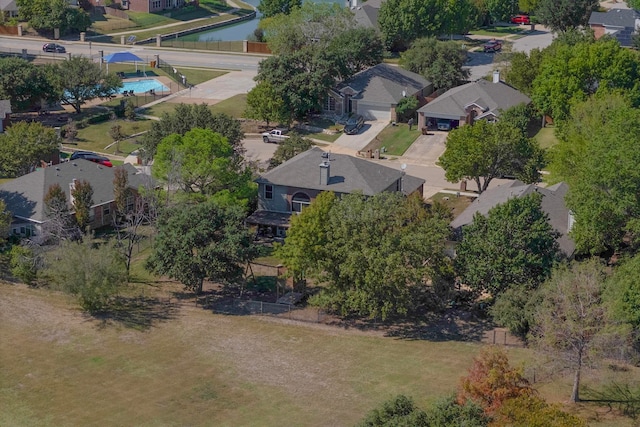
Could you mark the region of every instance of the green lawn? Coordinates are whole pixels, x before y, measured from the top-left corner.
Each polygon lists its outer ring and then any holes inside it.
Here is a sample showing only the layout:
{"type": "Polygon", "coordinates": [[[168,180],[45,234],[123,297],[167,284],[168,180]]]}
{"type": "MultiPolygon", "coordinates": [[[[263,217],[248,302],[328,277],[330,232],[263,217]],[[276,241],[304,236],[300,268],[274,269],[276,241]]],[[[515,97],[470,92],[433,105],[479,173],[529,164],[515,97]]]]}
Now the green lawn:
{"type": "MultiPolygon", "coordinates": [[[[70,146],[76,149],[81,149],[95,151],[112,154],[116,154],[116,146],[114,145],[107,149],[106,147],[113,142],[109,135],[109,131],[111,127],[117,124],[121,125],[124,134],[130,135],[150,129],[152,120],[138,120],[134,121],[118,120],[91,125],[78,131],[78,135],[76,139],[77,145],[70,146]]],[[[120,142],[120,151],[126,155],[140,147],[134,143],[135,139],[120,142]]]]}
{"type": "Polygon", "coordinates": [[[488,27],[477,29],[472,30],[468,33],[474,35],[493,36],[500,37],[513,34],[518,34],[523,32],[529,29],[529,27],[511,26],[498,26],[494,27],[488,27]]]}
{"type": "Polygon", "coordinates": [[[408,124],[400,123],[395,126],[389,125],[366,147],[366,150],[373,150],[385,147],[385,155],[401,156],[417,138],[420,134],[420,132],[415,125],[410,132],[408,124]]]}
{"type": "MultiPolygon", "coordinates": [[[[133,274],[139,282],[134,285],[147,298],[139,300],[135,310],[120,313],[119,321],[103,316],[97,319],[81,314],[70,298],[47,289],[35,289],[0,283],[0,335],[4,344],[0,346],[0,425],[15,426],[129,425],[158,426],[198,425],[245,426],[352,426],[372,408],[400,393],[412,396],[418,406],[424,407],[455,390],[482,344],[447,340],[428,340],[385,337],[383,333],[360,331],[356,328],[318,327],[314,324],[274,322],[267,318],[213,314],[187,300],[179,306],[175,297],[170,301],[150,298],[169,283],[156,281],[134,265],[133,274]]],[[[627,418],[613,418],[610,408],[598,408],[594,402],[577,405],[582,414],[592,416],[591,425],[629,427],[634,424],[627,418]]],[[[571,376],[536,383],[543,396],[555,402],[565,402],[571,390],[571,376]]],[[[529,349],[506,348],[512,363],[530,368],[537,358],[529,349]]],[[[638,380],[640,370],[631,366],[624,373],[603,368],[608,378],[638,380]]],[[[585,374],[583,386],[599,386],[601,378],[585,374]]],[[[125,295],[136,295],[134,288],[125,295]]]]}
{"type": "MultiPolygon", "coordinates": [[[[214,105],[210,105],[209,108],[213,113],[218,113],[223,112],[233,117],[238,118],[243,117],[246,106],[246,94],[240,94],[220,102],[214,105]]],[[[172,112],[177,104],[173,103],[163,102],[164,103],[157,104],[150,108],[145,110],[143,114],[159,117],[165,112],[172,112]]]]}
{"type": "Polygon", "coordinates": [[[546,127],[540,129],[534,137],[538,142],[541,147],[542,148],[546,149],[550,148],[558,143],[558,139],[555,135],[555,127],[551,125],[547,125],[546,127]]]}

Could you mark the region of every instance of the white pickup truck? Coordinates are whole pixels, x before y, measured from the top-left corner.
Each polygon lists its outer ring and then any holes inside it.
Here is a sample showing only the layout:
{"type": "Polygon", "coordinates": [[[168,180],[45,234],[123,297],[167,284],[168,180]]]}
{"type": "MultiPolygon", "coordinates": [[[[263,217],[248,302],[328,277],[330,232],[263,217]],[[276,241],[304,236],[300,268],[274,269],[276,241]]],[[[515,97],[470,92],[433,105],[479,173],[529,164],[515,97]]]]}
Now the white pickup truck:
{"type": "Polygon", "coordinates": [[[287,131],[286,129],[274,129],[269,132],[262,133],[263,142],[268,143],[280,143],[290,136],[286,135],[287,131]]]}

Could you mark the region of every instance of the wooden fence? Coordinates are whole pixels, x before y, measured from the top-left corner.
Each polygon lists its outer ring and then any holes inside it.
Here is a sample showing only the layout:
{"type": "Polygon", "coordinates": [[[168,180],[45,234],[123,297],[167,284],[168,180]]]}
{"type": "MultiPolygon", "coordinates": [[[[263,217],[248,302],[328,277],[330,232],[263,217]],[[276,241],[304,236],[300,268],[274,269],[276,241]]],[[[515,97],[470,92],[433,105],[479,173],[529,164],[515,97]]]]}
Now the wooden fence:
{"type": "Polygon", "coordinates": [[[16,26],[0,26],[0,35],[18,35],[18,27],[16,26]]]}
{"type": "Polygon", "coordinates": [[[268,43],[249,41],[247,43],[247,53],[251,53],[270,54],[272,53],[269,48],[267,44],[268,43]]]}

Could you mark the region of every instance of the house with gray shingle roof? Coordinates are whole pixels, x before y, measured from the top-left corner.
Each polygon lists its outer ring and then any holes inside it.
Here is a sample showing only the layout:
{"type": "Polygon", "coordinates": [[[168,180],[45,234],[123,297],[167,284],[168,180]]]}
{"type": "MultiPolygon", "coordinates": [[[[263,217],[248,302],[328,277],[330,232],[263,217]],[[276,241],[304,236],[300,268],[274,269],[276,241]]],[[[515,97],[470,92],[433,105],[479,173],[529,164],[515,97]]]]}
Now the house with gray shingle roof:
{"type": "Polygon", "coordinates": [[[3,133],[5,128],[9,125],[10,119],[10,114],[12,113],[10,101],[8,100],[0,100],[0,133],[3,133]]]}
{"type": "Polygon", "coordinates": [[[359,114],[368,120],[375,120],[392,121],[396,120],[395,108],[400,100],[404,97],[411,96],[418,98],[420,104],[424,103],[424,98],[433,92],[433,84],[420,75],[395,66],[382,63],[360,72],[340,83],[329,91],[323,107],[324,113],[337,115],[350,114],[359,114]]]}
{"type": "Polygon", "coordinates": [[[290,215],[299,213],[311,203],[321,192],[331,191],[339,195],[359,192],[369,197],[385,191],[402,192],[407,195],[416,192],[422,195],[424,180],[405,174],[401,171],[359,158],[341,154],[326,153],[317,146],[298,155],[261,176],[258,180],[258,210],[247,219],[247,223],[264,227],[273,227],[276,235],[282,237],[289,225],[290,215]]]}
{"type": "Polygon", "coordinates": [[[6,18],[13,18],[18,16],[18,8],[15,0],[0,0],[0,13],[4,14],[6,18]]]}
{"type": "Polygon", "coordinates": [[[539,187],[535,184],[525,184],[520,181],[516,180],[485,191],[477,198],[456,218],[450,224],[458,236],[464,236],[463,228],[472,223],[476,213],[486,216],[493,207],[504,203],[513,198],[523,197],[536,192],[542,195],[541,209],[548,215],[550,226],[560,234],[557,240],[561,250],[568,258],[572,257],[575,251],[575,244],[568,234],[573,224],[574,219],[564,200],[569,187],[563,182],[545,188],[539,187]]]}
{"type": "Polygon", "coordinates": [[[589,26],[594,32],[595,38],[597,39],[605,35],[609,35],[617,39],[622,46],[628,47],[632,46],[632,37],[636,34],[640,24],[640,12],[632,9],[616,9],[611,9],[606,12],[592,12],[589,19],[589,26]]]}
{"type": "MultiPolygon", "coordinates": [[[[35,171],[12,180],[0,185],[0,199],[4,201],[13,218],[10,228],[12,234],[24,236],[31,236],[39,234],[42,230],[42,225],[48,220],[45,213],[44,197],[52,185],[58,184],[65,193],[70,208],[72,206],[70,193],[75,181],[86,181],[90,183],[93,189],[93,204],[91,208],[91,228],[95,229],[112,223],[112,214],[115,208],[113,188],[114,169],[82,159],[78,159],[53,166],[41,168],[35,171]]],[[[126,164],[122,166],[127,170],[129,187],[134,191],[128,203],[132,208],[136,189],[150,182],[150,177],[141,173],[132,165],[126,164]]]]}
{"type": "Polygon", "coordinates": [[[476,120],[496,121],[500,115],[500,111],[521,104],[529,104],[532,100],[524,94],[500,80],[499,72],[495,71],[493,77],[493,81],[488,81],[483,79],[456,87],[449,90],[417,110],[418,114],[418,128],[426,127],[430,129],[435,128],[437,123],[443,121],[449,121],[451,129],[466,123],[469,124],[476,120]]]}

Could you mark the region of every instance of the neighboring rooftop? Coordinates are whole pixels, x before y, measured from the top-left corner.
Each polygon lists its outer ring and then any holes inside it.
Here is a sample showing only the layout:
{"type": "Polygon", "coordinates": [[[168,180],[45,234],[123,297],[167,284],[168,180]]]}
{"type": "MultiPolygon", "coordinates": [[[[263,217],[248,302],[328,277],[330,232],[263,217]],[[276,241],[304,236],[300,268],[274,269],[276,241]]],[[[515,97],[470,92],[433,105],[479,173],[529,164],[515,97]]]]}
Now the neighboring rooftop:
{"type": "Polygon", "coordinates": [[[525,184],[520,181],[516,180],[509,183],[487,190],[474,200],[466,210],[451,222],[451,227],[457,229],[472,223],[476,213],[486,216],[493,207],[505,203],[512,198],[523,197],[537,191],[543,196],[541,206],[542,210],[548,215],[551,226],[562,235],[557,240],[562,252],[571,257],[575,250],[575,244],[568,234],[572,224],[572,219],[564,199],[568,189],[567,184],[561,183],[545,188],[539,187],[534,184],[525,184]]]}
{"type": "Polygon", "coordinates": [[[10,101],[8,100],[0,100],[0,120],[5,119],[8,114],[12,113],[10,101]]]}
{"type": "MultiPolygon", "coordinates": [[[[12,180],[0,185],[0,199],[4,200],[8,209],[14,216],[43,223],[46,219],[44,212],[44,198],[50,186],[57,183],[65,193],[67,200],[69,200],[70,186],[74,179],[88,181],[94,190],[93,201],[96,206],[114,200],[113,190],[114,168],[107,167],[82,159],[75,160],[40,169],[12,180]]],[[[128,174],[129,187],[138,188],[147,182],[151,178],[146,175],[139,173],[137,169],[131,165],[123,165],[128,174]]]]}
{"type": "Polygon", "coordinates": [[[403,92],[407,95],[412,95],[426,87],[430,86],[432,83],[420,75],[403,69],[383,63],[382,63],[358,73],[338,85],[335,90],[340,91],[349,87],[358,94],[352,97],[356,100],[366,98],[368,102],[377,102],[387,104],[395,104],[403,98],[403,92]]]}
{"type": "Polygon", "coordinates": [[[516,89],[501,81],[493,82],[482,79],[477,81],[465,84],[451,89],[419,109],[418,111],[428,117],[432,114],[436,114],[440,116],[446,115],[451,119],[458,119],[466,115],[466,107],[471,104],[478,105],[486,111],[483,115],[490,113],[499,117],[499,110],[505,110],[518,104],[529,104],[531,99],[516,89]]]}
{"type": "Polygon", "coordinates": [[[600,26],[605,28],[605,34],[608,34],[616,38],[622,46],[632,46],[632,36],[636,31],[640,23],[640,13],[632,9],[623,9],[615,8],[604,12],[592,12],[588,23],[591,26],[600,26]]]}
{"type": "Polygon", "coordinates": [[[327,159],[321,157],[324,152],[317,146],[298,155],[261,176],[258,181],[264,183],[283,186],[312,189],[323,191],[333,191],[337,193],[351,193],[359,191],[368,196],[374,195],[386,190],[402,177],[403,192],[408,195],[418,189],[425,181],[419,178],[408,175],[403,175],[402,171],[362,159],[342,154],[329,153],[329,181],[327,185],[320,184],[320,164],[327,159]]]}

